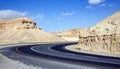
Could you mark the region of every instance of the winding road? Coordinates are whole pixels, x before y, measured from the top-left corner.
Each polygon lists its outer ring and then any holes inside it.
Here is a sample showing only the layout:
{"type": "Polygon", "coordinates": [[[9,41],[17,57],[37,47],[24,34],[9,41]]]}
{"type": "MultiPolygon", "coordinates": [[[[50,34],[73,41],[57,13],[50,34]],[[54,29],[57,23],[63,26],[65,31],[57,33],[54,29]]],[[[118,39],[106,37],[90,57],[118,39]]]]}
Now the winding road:
{"type": "Polygon", "coordinates": [[[58,43],[42,44],[37,44],[22,46],[17,46],[0,49],[4,51],[1,53],[8,57],[12,59],[20,61],[26,64],[31,65],[42,67],[44,69],[89,69],[87,68],[92,69],[112,69],[119,68],[120,66],[120,58],[110,57],[105,56],[101,56],[89,54],[73,52],[65,49],[64,47],[68,45],[72,45],[78,43],[76,42],[71,42],[67,43],[58,43]]]}

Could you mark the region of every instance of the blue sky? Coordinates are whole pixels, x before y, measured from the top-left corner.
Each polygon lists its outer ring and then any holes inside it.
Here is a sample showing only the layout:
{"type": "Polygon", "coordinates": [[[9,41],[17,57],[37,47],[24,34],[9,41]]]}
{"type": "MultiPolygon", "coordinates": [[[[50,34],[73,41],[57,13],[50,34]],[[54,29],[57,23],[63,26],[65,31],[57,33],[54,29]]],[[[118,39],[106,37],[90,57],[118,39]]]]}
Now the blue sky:
{"type": "Polygon", "coordinates": [[[88,28],[95,25],[98,22],[107,17],[120,10],[120,0],[0,0],[0,19],[6,19],[20,17],[27,17],[31,18],[36,22],[39,27],[46,31],[51,32],[57,31],[61,31],[69,29],[78,28],[88,28]]]}

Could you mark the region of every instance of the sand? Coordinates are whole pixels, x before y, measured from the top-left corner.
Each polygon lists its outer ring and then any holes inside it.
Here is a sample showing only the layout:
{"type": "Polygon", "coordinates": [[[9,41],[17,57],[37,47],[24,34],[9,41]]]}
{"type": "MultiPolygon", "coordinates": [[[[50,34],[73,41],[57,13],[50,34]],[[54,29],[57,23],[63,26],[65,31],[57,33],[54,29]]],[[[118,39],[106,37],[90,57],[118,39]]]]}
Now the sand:
{"type": "Polygon", "coordinates": [[[75,37],[60,37],[63,39],[67,41],[74,42],[80,41],[79,40],[79,38],[75,37]]]}

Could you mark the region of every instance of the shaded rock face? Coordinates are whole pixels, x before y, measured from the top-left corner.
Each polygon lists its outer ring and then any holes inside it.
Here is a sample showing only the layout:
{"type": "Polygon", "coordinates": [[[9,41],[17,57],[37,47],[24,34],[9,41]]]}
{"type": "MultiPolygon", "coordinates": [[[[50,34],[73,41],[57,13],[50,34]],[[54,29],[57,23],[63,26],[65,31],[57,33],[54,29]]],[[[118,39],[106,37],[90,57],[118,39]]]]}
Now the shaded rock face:
{"type": "Polygon", "coordinates": [[[14,29],[12,28],[17,29],[37,29],[39,28],[35,25],[37,24],[30,19],[28,18],[16,18],[18,19],[6,20],[0,20],[0,28],[1,32],[3,30],[10,29],[14,29]]]}
{"type": "Polygon", "coordinates": [[[78,37],[80,38],[79,43],[78,45],[80,46],[78,48],[85,50],[92,51],[107,52],[120,52],[120,35],[118,34],[110,34],[112,35],[108,35],[94,36],[82,37],[78,37]]]}

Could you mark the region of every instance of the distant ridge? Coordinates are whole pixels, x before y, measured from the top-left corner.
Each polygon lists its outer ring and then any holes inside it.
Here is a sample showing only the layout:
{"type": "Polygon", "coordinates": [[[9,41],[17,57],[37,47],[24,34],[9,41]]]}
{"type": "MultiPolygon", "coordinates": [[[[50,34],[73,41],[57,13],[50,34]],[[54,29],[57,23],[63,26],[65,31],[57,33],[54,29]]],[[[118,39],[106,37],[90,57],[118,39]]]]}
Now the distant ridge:
{"type": "Polygon", "coordinates": [[[67,37],[71,38],[72,37],[79,38],[79,36],[84,37],[90,36],[101,35],[106,35],[115,34],[119,34],[120,32],[120,11],[117,12],[110,16],[101,21],[94,26],[90,28],[79,28],[68,30],[63,31],[61,32],[57,32],[56,34],[62,37],[66,37],[69,38],[67,37]]]}

